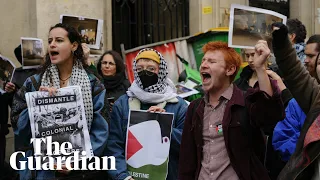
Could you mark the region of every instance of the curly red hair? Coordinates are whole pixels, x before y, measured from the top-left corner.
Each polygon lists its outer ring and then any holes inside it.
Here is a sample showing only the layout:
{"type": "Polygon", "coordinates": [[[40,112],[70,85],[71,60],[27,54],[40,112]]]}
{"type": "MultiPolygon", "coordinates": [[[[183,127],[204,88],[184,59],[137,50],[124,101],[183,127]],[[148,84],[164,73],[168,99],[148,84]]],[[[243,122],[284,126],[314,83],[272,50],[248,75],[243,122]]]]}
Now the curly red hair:
{"type": "Polygon", "coordinates": [[[228,47],[228,44],[224,42],[218,41],[216,42],[209,42],[203,46],[202,51],[203,49],[204,54],[209,51],[221,51],[224,55],[224,59],[226,63],[227,68],[228,68],[233,65],[237,68],[236,69],[235,73],[231,76],[230,77],[231,82],[233,81],[237,74],[240,68],[240,66],[242,62],[241,56],[232,48],[228,47]]]}

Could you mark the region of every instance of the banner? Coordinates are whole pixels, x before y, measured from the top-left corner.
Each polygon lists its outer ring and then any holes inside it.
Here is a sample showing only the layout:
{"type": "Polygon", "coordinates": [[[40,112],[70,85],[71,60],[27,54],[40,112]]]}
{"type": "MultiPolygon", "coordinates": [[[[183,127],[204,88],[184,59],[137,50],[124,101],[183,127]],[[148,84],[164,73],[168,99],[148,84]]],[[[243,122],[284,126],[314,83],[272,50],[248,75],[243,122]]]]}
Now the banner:
{"type": "Polygon", "coordinates": [[[165,180],[167,176],[168,170],[169,154],[171,138],[172,127],[172,123],[174,119],[173,113],[152,113],[144,111],[135,111],[131,110],[129,114],[127,133],[126,152],[127,168],[132,177],[136,180],[150,179],[165,180]]]}
{"type": "MultiPolygon", "coordinates": [[[[67,150],[70,152],[72,157],[75,151],[86,151],[86,156],[80,153],[80,157],[92,157],[93,155],[85,114],[82,96],[80,86],[69,86],[58,90],[55,96],[49,96],[49,93],[44,91],[40,91],[25,93],[27,103],[31,129],[32,134],[32,138],[52,137],[52,142],[55,141],[60,143],[69,142],[72,144],[72,148],[67,150]]],[[[42,156],[47,156],[47,148],[44,144],[41,148],[41,152],[42,156]]],[[[60,152],[56,152],[53,154],[61,154],[60,152]]],[[[51,156],[55,158],[55,155],[51,156]]]]}

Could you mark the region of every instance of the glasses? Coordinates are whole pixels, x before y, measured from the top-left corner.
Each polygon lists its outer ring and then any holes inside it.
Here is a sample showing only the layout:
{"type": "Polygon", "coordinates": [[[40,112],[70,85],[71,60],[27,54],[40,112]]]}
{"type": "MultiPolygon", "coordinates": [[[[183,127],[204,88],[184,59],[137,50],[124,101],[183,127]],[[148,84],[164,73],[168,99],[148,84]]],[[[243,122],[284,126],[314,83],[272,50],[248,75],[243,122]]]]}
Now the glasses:
{"type": "Polygon", "coordinates": [[[112,62],[110,62],[102,61],[101,64],[103,66],[107,66],[109,63],[109,66],[115,66],[116,64],[112,62]]]}

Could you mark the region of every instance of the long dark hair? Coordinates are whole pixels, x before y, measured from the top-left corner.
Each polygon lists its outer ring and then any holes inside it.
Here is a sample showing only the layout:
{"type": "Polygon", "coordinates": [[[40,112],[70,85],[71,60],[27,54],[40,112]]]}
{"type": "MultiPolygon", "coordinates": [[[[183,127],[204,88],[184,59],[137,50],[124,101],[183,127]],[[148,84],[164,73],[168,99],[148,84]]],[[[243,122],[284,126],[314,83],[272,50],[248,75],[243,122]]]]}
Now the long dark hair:
{"type": "MultiPolygon", "coordinates": [[[[83,67],[87,70],[88,70],[88,66],[85,62],[83,50],[81,44],[81,38],[80,34],[76,31],[76,29],[71,26],[66,24],[59,23],[50,28],[49,32],[54,29],[57,28],[62,28],[68,32],[68,35],[67,35],[71,43],[77,42],[78,43],[78,47],[74,52],[74,57],[77,61],[81,62],[83,67]]],[[[44,73],[47,68],[51,65],[51,61],[50,59],[49,52],[47,52],[47,53],[45,56],[45,60],[44,64],[40,67],[40,72],[43,73],[44,73]]]]}
{"type": "Polygon", "coordinates": [[[108,54],[112,56],[115,62],[116,66],[116,73],[121,73],[125,71],[125,66],[123,60],[120,55],[120,54],[113,50],[108,50],[110,51],[106,51],[100,58],[97,64],[97,69],[99,74],[103,77],[103,75],[101,69],[101,63],[104,57],[104,56],[108,54]]]}

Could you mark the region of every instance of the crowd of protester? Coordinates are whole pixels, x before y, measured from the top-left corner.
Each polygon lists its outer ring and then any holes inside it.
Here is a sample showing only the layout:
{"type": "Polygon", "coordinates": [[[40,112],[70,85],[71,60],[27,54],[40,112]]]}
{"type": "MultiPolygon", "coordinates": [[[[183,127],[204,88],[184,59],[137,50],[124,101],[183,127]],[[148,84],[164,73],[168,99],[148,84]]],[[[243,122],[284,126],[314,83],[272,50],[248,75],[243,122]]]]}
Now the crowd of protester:
{"type": "MultiPolygon", "coordinates": [[[[81,43],[81,37],[75,29],[65,24],[56,24],[49,29],[48,46],[44,64],[37,70],[17,70],[17,77],[28,77],[23,83],[18,80],[4,84],[6,93],[0,94],[0,179],[106,179],[127,180],[135,179],[128,172],[125,153],[128,118],[130,110],[144,110],[157,113],[168,112],[174,114],[171,137],[167,180],[198,180],[219,179],[226,180],[313,179],[320,179],[320,84],[320,35],[314,34],[306,41],[307,33],[303,24],[297,19],[289,19],[286,25],[276,23],[272,25],[272,39],[258,41],[253,49],[241,49],[242,56],[223,42],[209,42],[202,47],[204,55],[199,70],[201,77],[204,96],[188,104],[177,95],[175,86],[168,76],[168,65],[162,54],[152,48],[143,48],[136,56],[133,63],[134,80],[131,84],[126,77],[126,68],[120,54],[112,50],[103,53],[97,63],[95,72],[89,68],[87,60],[90,49],[81,43]],[[30,123],[25,93],[36,91],[46,91],[55,96],[58,88],[79,85],[84,98],[85,113],[94,156],[114,156],[116,160],[116,170],[104,171],[69,171],[65,169],[57,171],[43,170],[27,170],[14,171],[5,160],[6,144],[6,136],[11,128],[14,133],[14,150],[26,152],[26,156],[18,160],[28,161],[27,156],[32,156],[31,133],[30,123]],[[247,62],[238,79],[235,78],[243,62],[247,62]]],[[[17,60],[21,62],[21,46],[15,49],[17,60]]]]}

